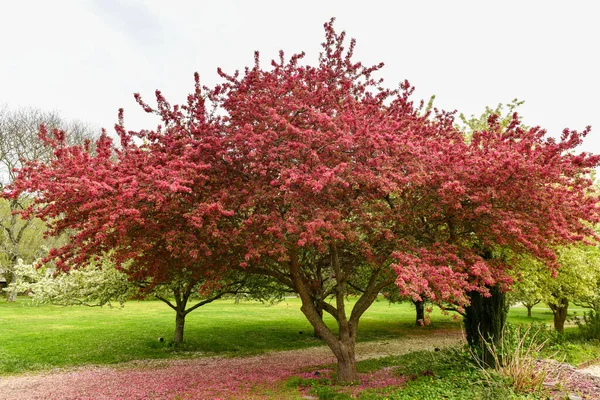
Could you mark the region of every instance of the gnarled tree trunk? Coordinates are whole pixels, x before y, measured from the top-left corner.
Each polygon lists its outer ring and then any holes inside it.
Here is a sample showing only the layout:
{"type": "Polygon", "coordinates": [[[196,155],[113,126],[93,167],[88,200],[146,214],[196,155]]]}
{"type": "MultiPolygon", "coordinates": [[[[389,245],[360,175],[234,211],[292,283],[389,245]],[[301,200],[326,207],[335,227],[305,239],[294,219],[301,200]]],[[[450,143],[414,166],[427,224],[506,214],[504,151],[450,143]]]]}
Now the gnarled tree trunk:
{"type": "Polygon", "coordinates": [[[469,346],[481,356],[484,363],[491,367],[495,366],[495,361],[486,342],[490,344],[496,344],[500,340],[505,322],[508,309],[506,303],[506,299],[505,295],[498,286],[493,286],[489,288],[491,296],[486,297],[476,290],[469,293],[471,304],[465,308],[465,313],[464,322],[466,335],[469,346]]]}
{"type": "Polygon", "coordinates": [[[327,327],[319,315],[313,302],[305,303],[303,296],[301,296],[302,302],[301,310],[313,326],[315,331],[326,343],[330,348],[336,357],[337,361],[337,382],[343,384],[354,383],[358,381],[358,376],[356,368],[355,348],[356,338],[356,328],[339,312],[342,321],[338,320],[339,333],[336,337],[327,327]]]}
{"type": "Polygon", "coordinates": [[[302,302],[301,310],[313,327],[318,335],[322,338],[337,358],[337,382],[343,384],[354,383],[358,381],[356,366],[355,347],[358,323],[361,316],[375,300],[380,290],[394,282],[392,278],[380,279],[380,271],[374,271],[364,291],[357,301],[348,317],[345,307],[345,301],[349,268],[341,265],[337,248],[331,247],[331,263],[335,274],[336,286],[333,292],[335,297],[335,306],[320,300],[320,308],[334,317],[338,326],[338,332],[336,336],[325,324],[315,304],[315,300],[311,295],[307,282],[304,278],[298,262],[298,256],[297,251],[292,251],[290,255],[290,275],[291,281],[302,302]]]}
{"type": "Polygon", "coordinates": [[[345,383],[349,383],[358,381],[358,376],[356,367],[355,346],[355,337],[344,342],[340,341],[338,351],[336,352],[336,357],[338,360],[337,372],[338,378],[338,382],[345,383]]]}

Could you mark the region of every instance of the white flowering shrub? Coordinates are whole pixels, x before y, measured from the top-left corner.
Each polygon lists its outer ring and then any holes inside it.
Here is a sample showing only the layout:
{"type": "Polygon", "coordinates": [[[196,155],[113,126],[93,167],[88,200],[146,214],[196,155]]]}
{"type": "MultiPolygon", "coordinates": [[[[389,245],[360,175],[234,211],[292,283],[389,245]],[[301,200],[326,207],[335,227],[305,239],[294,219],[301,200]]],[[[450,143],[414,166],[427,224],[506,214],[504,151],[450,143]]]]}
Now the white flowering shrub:
{"type": "Polygon", "coordinates": [[[8,290],[16,290],[21,293],[27,293],[35,303],[42,304],[71,305],[100,306],[107,305],[111,306],[113,302],[122,304],[140,291],[138,287],[130,282],[125,274],[117,270],[108,262],[93,264],[66,272],[56,272],[52,269],[38,263],[26,264],[20,259],[14,269],[19,278],[16,283],[10,285],[8,290]]]}

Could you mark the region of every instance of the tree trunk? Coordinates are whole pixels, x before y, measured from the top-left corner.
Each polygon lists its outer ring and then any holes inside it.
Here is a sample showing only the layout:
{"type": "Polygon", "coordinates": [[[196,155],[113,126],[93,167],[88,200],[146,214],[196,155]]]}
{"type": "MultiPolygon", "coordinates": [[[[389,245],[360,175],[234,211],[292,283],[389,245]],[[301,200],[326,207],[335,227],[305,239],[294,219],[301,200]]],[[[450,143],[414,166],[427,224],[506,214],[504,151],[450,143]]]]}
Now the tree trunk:
{"type": "Polygon", "coordinates": [[[355,348],[355,332],[346,321],[338,322],[339,333],[336,337],[324,323],[321,316],[317,313],[314,301],[304,302],[305,298],[301,296],[303,303],[301,310],[313,327],[315,331],[325,342],[335,355],[337,360],[337,382],[341,384],[350,384],[358,381],[358,374],[356,369],[355,348]]]}
{"type": "Polygon", "coordinates": [[[10,270],[12,271],[5,272],[6,284],[7,282],[6,301],[9,302],[15,302],[17,298],[17,292],[16,288],[10,288],[10,284],[12,283],[16,283],[17,280],[17,276],[14,271],[10,270]]]}
{"type": "Polygon", "coordinates": [[[527,317],[530,318],[532,317],[532,306],[526,306],[527,308],[527,317]]]}
{"type": "Polygon", "coordinates": [[[338,383],[353,383],[358,381],[358,375],[356,367],[355,348],[355,341],[353,340],[343,343],[340,340],[339,353],[335,352],[338,363],[337,366],[338,383]]]}
{"type": "Polygon", "coordinates": [[[338,328],[337,335],[328,328],[316,307],[314,295],[310,291],[306,280],[300,270],[299,260],[297,248],[291,249],[289,266],[290,282],[286,278],[281,282],[288,285],[300,295],[302,303],[301,310],[318,334],[333,352],[337,360],[337,383],[342,384],[350,384],[358,382],[358,375],[356,367],[355,348],[357,331],[360,318],[369,307],[376,299],[379,292],[385,287],[393,283],[395,278],[393,274],[381,275],[381,270],[377,269],[372,271],[369,281],[362,293],[355,303],[348,318],[345,302],[347,293],[347,287],[350,265],[341,265],[338,249],[332,244],[330,256],[332,268],[335,274],[336,286],[332,291],[335,297],[335,305],[324,303],[320,303],[322,310],[333,316],[337,322],[338,328]]]}
{"type": "Polygon", "coordinates": [[[425,314],[424,315],[425,310],[423,301],[414,301],[415,300],[412,301],[416,308],[416,326],[424,326],[425,314]]]}
{"type": "MultiPolygon", "coordinates": [[[[317,303],[319,302],[315,302],[315,307],[318,314],[322,321],[323,317],[323,311],[322,307],[317,303]]],[[[313,327],[313,336],[318,339],[322,339],[322,337],[319,333],[315,327],[313,327]]]]}
{"type": "MultiPolygon", "coordinates": [[[[332,263],[336,276],[337,283],[335,296],[336,300],[336,305],[333,310],[328,310],[336,319],[338,327],[338,335],[334,334],[323,321],[322,315],[323,307],[317,307],[317,303],[299,273],[298,257],[295,251],[291,254],[290,270],[296,291],[300,296],[302,303],[301,310],[313,327],[316,332],[325,342],[337,358],[337,382],[342,385],[358,382],[358,374],[356,369],[355,348],[355,343],[358,319],[353,323],[347,317],[345,309],[345,275],[341,268],[335,247],[332,251],[332,263]],[[317,309],[321,309],[321,314],[317,309]]],[[[377,295],[369,297],[369,303],[373,302],[377,295]]],[[[362,303],[360,298],[356,304],[362,303]]]]}
{"type": "Polygon", "coordinates": [[[174,335],[174,340],[175,345],[179,345],[183,343],[184,334],[185,318],[187,314],[190,310],[186,312],[186,308],[187,304],[191,291],[191,285],[189,285],[182,291],[178,288],[174,288],[173,291],[176,303],[175,307],[173,307],[176,313],[176,321],[174,335]]]}
{"type": "Polygon", "coordinates": [[[173,338],[174,343],[179,345],[183,343],[184,333],[185,318],[186,316],[185,311],[177,311],[176,314],[176,319],[174,335],[174,340],[173,338]]]}
{"type": "Polygon", "coordinates": [[[485,342],[497,344],[501,337],[508,309],[506,305],[505,295],[497,285],[489,288],[491,296],[487,297],[482,296],[478,291],[473,291],[469,293],[471,304],[465,308],[465,314],[464,321],[466,337],[469,345],[482,359],[485,364],[493,368],[495,364],[494,358],[485,342]]]}
{"type": "Polygon", "coordinates": [[[553,313],[554,319],[554,327],[556,331],[562,334],[564,331],[564,325],[567,317],[568,307],[568,301],[566,298],[562,298],[555,304],[548,304],[553,313]]]}

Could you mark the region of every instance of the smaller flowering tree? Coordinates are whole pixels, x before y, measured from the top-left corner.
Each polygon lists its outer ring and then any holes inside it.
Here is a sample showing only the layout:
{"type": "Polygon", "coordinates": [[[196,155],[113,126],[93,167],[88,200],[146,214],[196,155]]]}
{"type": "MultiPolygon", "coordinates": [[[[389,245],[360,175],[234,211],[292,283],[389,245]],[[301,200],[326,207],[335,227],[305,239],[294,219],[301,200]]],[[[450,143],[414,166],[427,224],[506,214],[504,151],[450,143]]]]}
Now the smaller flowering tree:
{"type": "Polygon", "coordinates": [[[55,261],[58,271],[68,271],[106,260],[118,271],[122,271],[146,295],[166,287],[170,289],[170,296],[157,296],[176,311],[175,343],[182,342],[185,316],[191,311],[233,290],[239,282],[239,277],[228,274],[231,257],[227,244],[231,235],[226,219],[232,213],[222,207],[222,201],[230,194],[219,181],[221,163],[218,157],[220,140],[218,118],[213,118],[206,109],[197,74],[195,90],[185,106],[172,108],[157,91],[157,110],[153,109],[136,97],[143,108],[160,116],[163,124],[153,131],[134,132],[124,130],[122,109],[115,129],[121,140],[117,147],[104,131],[94,144],[88,141],[81,145],[68,145],[64,131],[47,131],[43,125],[39,135],[53,156],[43,160],[30,160],[24,164],[10,189],[2,194],[11,200],[27,193],[34,195],[33,203],[21,213],[25,219],[34,215],[48,224],[48,235],[70,234],[70,240],[63,246],[51,250],[43,262],[55,261]],[[206,298],[188,309],[188,300],[199,291],[206,298]]]}
{"type": "Polygon", "coordinates": [[[26,293],[36,304],[75,305],[81,305],[93,307],[107,305],[111,306],[113,302],[123,304],[138,293],[138,288],[130,282],[125,274],[104,263],[100,266],[88,265],[79,269],[75,269],[67,273],[56,273],[55,269],[42,265],[37,262],[29,264],[24,263],[20,258],[15,268],[18,273],[20,279],[11,285],[17,292],[26,293]]]}

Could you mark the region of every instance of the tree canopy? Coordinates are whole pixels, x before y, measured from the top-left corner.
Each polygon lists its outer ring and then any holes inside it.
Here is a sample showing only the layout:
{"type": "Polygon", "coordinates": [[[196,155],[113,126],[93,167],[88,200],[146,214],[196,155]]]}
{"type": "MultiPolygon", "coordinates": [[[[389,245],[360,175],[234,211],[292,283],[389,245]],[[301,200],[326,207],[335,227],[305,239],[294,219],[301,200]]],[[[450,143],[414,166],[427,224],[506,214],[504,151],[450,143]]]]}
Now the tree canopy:
{"type": "Polygon", "coordinates": [[[265,69],[257,52],[254,66],[232,75],[219,71],[224,82],[212,88],[201,87],[197,74],[195,89],[184,106],[170,105],[158,90],[156,109],[136,97],[146,111],[160,114],[163,124],[154,130],[135,132],[125,130],[121,114],[116,128],[121,144],[116,147],[105,133],[96,143],[94,153],[86,146],[68,146],[61,131],[42,131],[42,136],[55,155],[50,161],[31,161],[22,169],[8,197],[30,190],[38,196],[25,215],[32,213],[49,222],[51,235],[73,229],[73,241],[48,255],[63,269],[81,266],[98,257],[110,257],[133,279],[157,283],[176,278],[215,282],[236,268],[276,279],[301,295],[303,313],[338,358],[338,380],[345,382],[356,380],[354,349],[359,320],[384,287],[395,282],[403,296],[466,306],[471,290],[487,294],[491,285],[511,286],[510,264],[499,258],[487,257],[487,252],[505,248],[517,254],[526,253],[556,268],[555,246],[597,237],[588,224],[600,222],[598,196],[587,173],[600,162],[600,156],[573,153],[590,129],[581,132],[565,130],[558,141],[546,137],[543,128],[521,128],[516,113],[505,127],[491,114],[486,129],[476,130],[469,141],[454,125],[453,113],[425,109],[411,101],[413,87],[407,82],[392,90],[374,77],[384,65],[366,66],[353,60],[354,40],[346,48],[345,33],[334,32],[333,20],[326,24],[321,56],[315,66],[303,64],[303,53],[286,58],[283,53],[265,69]],[[332,314],[338,325],[337,332],[328,328],[321,318],[322,311],[332,314]],[[353,309],[346,311],[345,297],[350,292],[359,294],[353,309]]]}

